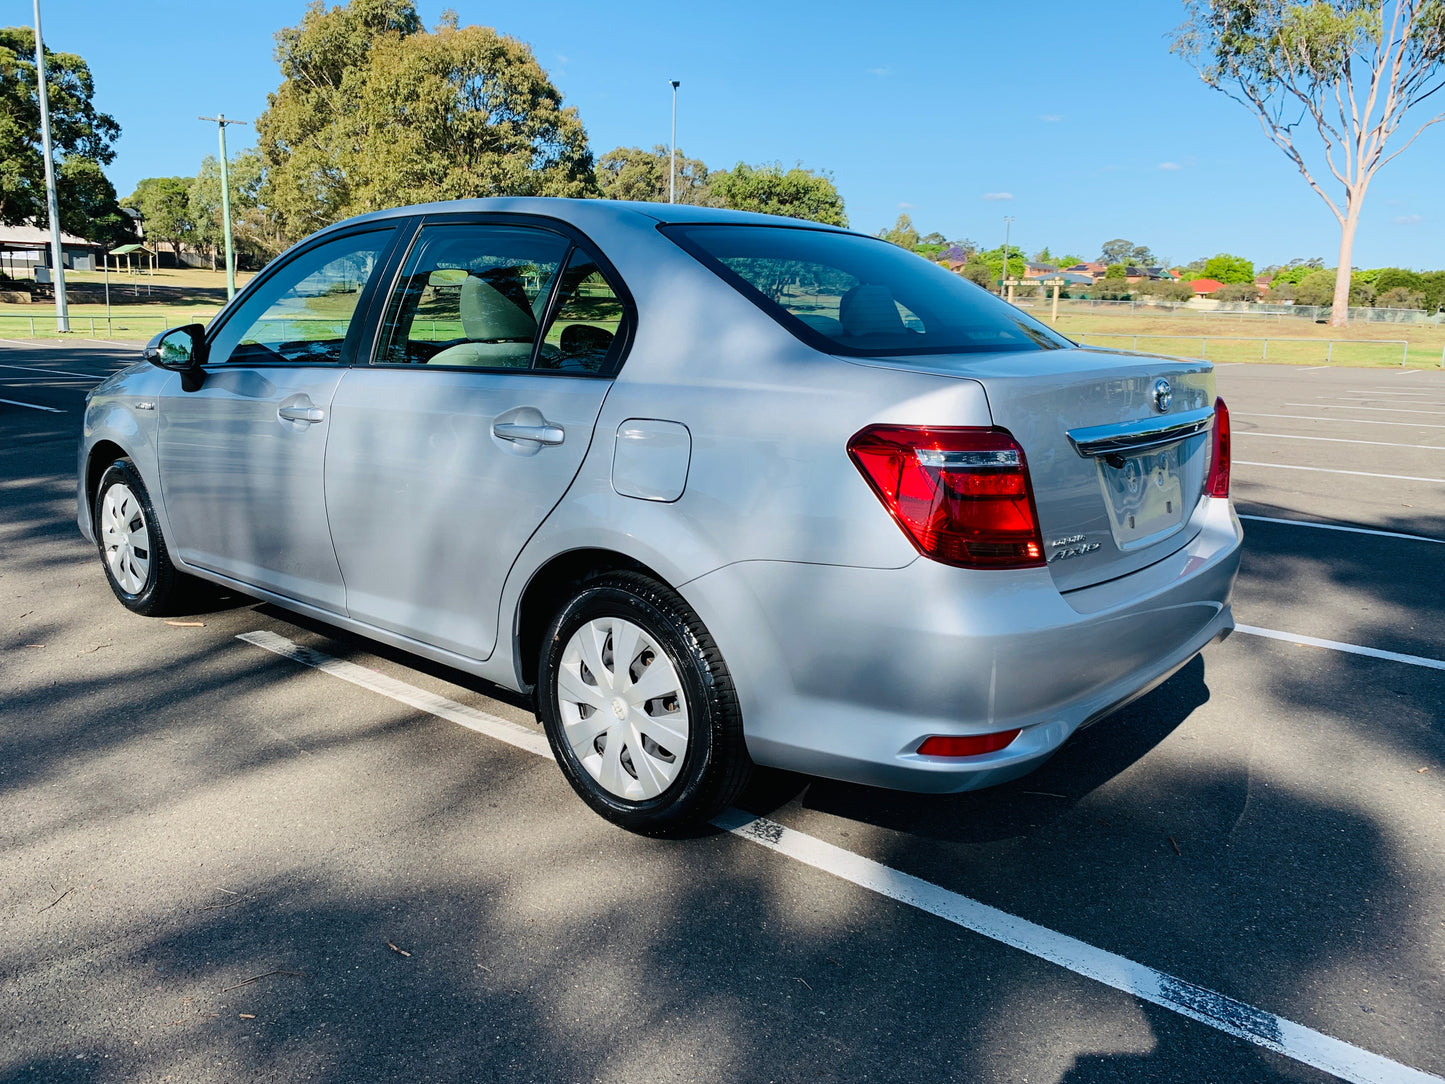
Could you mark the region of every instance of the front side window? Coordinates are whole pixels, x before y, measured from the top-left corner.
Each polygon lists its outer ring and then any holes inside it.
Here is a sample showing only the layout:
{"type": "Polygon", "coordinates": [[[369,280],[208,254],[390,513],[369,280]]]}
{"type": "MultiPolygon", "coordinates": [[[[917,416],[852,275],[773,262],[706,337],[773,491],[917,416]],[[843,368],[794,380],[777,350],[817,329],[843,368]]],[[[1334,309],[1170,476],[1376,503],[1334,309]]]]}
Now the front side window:
{"type": "Polygon", "coordinates": [[[421,231],[389,301],[377,364],[518,369],[530,368],[539,329],[571,243],[565,236],[525,227],[462,224],[427,226],[421,231]]]}
{"type": "Polygon", "coordinates": [[[391,229],[341,237],[314,247],[298,255],[266,279],[218,331],[210,345],[209,362],[236,364],[340,364],[343,360],[343,347],[363,290],[391,238],[391,229]]]}
{"type": "Polygon", "coordinates": [[[679,225],[665,228],[667,235],[719,274],[809,345],[838,355],[867,356],[1056,349],[1074,345],[1044,325],[964,279],[891,243],[854,234],[815,229],[742,225],[679,225]]]}

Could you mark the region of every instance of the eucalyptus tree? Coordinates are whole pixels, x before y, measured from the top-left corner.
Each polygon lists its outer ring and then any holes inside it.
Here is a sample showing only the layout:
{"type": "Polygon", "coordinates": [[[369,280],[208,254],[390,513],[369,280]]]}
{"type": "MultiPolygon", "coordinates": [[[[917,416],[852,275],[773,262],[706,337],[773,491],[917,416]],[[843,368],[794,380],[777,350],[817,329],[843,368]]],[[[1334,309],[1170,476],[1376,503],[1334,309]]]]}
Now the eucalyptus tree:
{"type": "Polygon", "coordinates": [[[1171,49],[1194,65],[1205,83],[1233,98],[1256,116],[1266,136],[1283,152],[1328,207],[1340,226],[1340,239],[1331,324],[1347,324],[1353,245],[1366,192],[1379,169],[1410,147],[1426,129],[1445,118],[1438,99],[1419,109],[1445,82],[1445,0],[1186,0],[1188,17],[1176,32],[1171,49]]]}

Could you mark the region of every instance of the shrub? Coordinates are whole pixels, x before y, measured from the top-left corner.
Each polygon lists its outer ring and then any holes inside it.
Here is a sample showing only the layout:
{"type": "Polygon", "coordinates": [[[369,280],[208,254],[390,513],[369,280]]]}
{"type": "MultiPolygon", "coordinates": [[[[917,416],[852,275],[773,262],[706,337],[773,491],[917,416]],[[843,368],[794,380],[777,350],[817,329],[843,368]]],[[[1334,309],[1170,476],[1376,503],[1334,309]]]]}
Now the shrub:
{"type": "Polygon", "coordinates": [[[1222,301],[1242,301],[1253,302],[1259,299],[1259,289],[1251,282],[1249,283],[1233,283],[1227,284],[1213,294],[1213,298],[1222,301]]]}
{"type": "Polygon", "coordinates": [[[1394,286],[1380,293],[1375,300],[1376,307],[1385,308],[1397,308],[1414,309],[1425,308],[1425,294],[1418,290],[1412,290],[1405,286],[1394,286]]]}
{"type": "Polygon", "coordinates": [[[1127,268],[1125,264],[1121,263],[1115,263],[1107,266],[1105,273],[1105,278],[1111,280],[1123,280],[1127,278],[1127,268]]]}

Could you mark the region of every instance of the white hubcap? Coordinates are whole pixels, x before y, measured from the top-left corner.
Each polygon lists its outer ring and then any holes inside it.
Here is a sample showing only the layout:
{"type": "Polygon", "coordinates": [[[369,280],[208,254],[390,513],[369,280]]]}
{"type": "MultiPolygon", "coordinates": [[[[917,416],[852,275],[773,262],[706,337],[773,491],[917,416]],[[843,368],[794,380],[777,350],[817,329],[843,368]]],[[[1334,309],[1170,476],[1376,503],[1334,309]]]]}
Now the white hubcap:
{"type": "Polygon", "coordinates": [[[610,794],[637,802],[657,797],[673,782],[681,768],[687,746],[689,731],[687,705],[680,678],[666,653],[642,628],[624,619],[604,617],[589,622],[575,631],[563,650],[557,682],[557,695],[566,741],[587,772],[610,794]]]}
{"type": "Polygon", "coordinates": [[[100,528],[104,557],[114,579],[127,594],[139,594],[146,585],[150,568],[151,548],[147,523],[135,494],[123,483],[116,483],[107,489],[102,499],[100,528]]]}

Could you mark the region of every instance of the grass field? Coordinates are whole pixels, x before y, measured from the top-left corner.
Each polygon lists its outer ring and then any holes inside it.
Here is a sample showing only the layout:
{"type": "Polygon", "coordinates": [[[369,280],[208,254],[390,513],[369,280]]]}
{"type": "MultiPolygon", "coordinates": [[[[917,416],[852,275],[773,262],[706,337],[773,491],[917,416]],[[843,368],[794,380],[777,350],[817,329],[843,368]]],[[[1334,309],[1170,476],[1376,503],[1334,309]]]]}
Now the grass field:
{"type": "MultiPolygon", "coordinates": [[[[144,341],[167,327],[209,320],[226,301],[225,272],[186,268],[157,270],[152,274],[110,273],[110,302],[108,314],[105,299],[105,275],[100,272],[70,272],[66,274],[67,306],[73,337],[144,341]]],[[[42,300],[29,304],[0,304],[0,338],[52,338],[57,337],[54,301],[42,300]]],[[[248,272],[237,273],[238,290],[252,277],[248,272]]]]}

